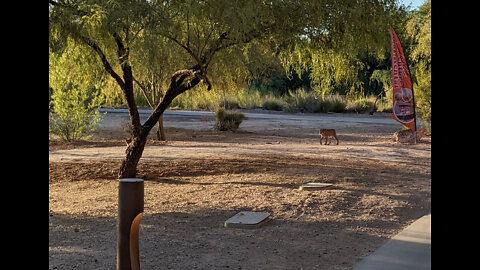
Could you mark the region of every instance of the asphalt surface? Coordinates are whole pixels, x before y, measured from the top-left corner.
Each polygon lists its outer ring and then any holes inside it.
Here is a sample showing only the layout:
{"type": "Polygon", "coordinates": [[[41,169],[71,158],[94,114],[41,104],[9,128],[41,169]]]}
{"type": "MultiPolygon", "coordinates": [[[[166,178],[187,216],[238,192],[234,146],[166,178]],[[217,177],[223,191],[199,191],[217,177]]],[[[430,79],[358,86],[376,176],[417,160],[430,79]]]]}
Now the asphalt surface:
{"type": "MultiPolygon", "coordinates": [[[[266,111],[254,112],[248,111],[250,112],[243,112],[246,118],[257,119],[291,120],[325,121],[338,122],[364,123],[375,124],[384,124],[399,125],[399,123],[392,119],[391,114],[376,114],[372,116],[368,114],[357,114],[315,113],[290,113],[266,111]]],[[[202,111],[172,110],[166,110],[164,113],[164,121],[168,116],[168,119],[179,118],[183,119],[188,118],[192,120],[199,119],[203,117],[210,117],[214,118],[215,116],[214,112],[202,111]]],[[[123,118],[128,119],[128,110],[121,108],[100,108],[99,112],[107,112],[107,117],[108,117],[114,114],[121,114],[123,118]]],[[[142,121],[146,120],[153,110],[150,109],[138,109],[142,121]]]]}

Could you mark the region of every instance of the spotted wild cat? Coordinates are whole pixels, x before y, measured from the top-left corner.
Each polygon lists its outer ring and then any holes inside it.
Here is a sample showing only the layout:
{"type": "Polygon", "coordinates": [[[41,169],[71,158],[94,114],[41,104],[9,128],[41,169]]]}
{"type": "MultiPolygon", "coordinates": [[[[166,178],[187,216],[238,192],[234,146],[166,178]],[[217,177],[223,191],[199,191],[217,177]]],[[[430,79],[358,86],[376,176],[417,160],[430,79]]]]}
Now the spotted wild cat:
{"type": "Polygon", "coordinates": [[[322,144],[322,141],[325,137],[325,145],[327,145],[327,139],[330,137],[328,144],[330,144],[332,139],[331,137],[333,137],[336,139],[337,143],[336,142],[337,146],[339,144],[339,140],[337,136],[336,137],[336,133],[335,129],[320,129],[319,133],[320,137],[320,144],[322,144]]]}

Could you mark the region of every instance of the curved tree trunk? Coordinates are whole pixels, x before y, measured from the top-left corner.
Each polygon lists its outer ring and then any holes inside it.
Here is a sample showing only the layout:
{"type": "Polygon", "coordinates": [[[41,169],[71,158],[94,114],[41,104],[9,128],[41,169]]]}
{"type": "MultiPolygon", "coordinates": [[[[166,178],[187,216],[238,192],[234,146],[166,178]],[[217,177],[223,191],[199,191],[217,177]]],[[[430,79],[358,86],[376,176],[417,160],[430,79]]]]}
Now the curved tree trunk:
{"type": "Polygon", "coordinates": [[[135,178],[136,176],[138,163],[142,155],[147,139],[147,137],[150,131],[162,116],[164,111],[171,103],[175,97],[197,85],[201,80],[195,76],[187,85],[182,84],[186,77],[194,72],[191,70],[183,70],[175,72],[172,77],[172,81],[162,101],[155,109],[142,126],[139,121],[133,123],[133,132],[132,137],[127,142],[126,155],[122,162],[119,174],[119,178],[135,178]]]}
{"type": "Polygon", "coordinates": [[[158,126],[156,134],[157,135],[157,139],[161,141],[166,141],[166,138],[163,125],[163,112],[162,114],[158,120],[158,126]]]}
{"type": "MultiPolygon", "coordinates": [[[[128,60],[130,50],[128,46],[126,47],[121,37],[118,33],[114,32],[112,34],[117,46],[117,54],[119,63],[123,72],[123,78],[118,75],[114,70],[100,46],[87,37],[80,36],[79,38],[95,51],[99,56],[104,68],[115,80],[120,87],[127,105],[130,118],[130,123],[132,127],[132,137],[127,140],[127,147],[125,151],[126,155],[122,162],[118,176],[120,178],[135,178],[137,173],[137,166],[143,152],[147,139],[148,134],[158,121],[160,129],[163,130],[163,119],[159,122],[162,116],[164,111],[171,103],[175,97],[188,90],[194,87],[202,81],[208,85],[207,90],[211,90],[211,85],[206,76],[206,68],[208,64],[205,57],[202,57],[202,62],[188,69],[179,70],[172,74],[169,86],[162,101],[157,106],[142,126],[134,97],[133,85],[134,79],[131,67],[128,60]]],[[[226,34],[223,34],[219,41],[221,41],[225,38],[226,34]]],[[[210,53],[212,57],[215,51],[210,53]]],[[[162,131],[160,135],[162,138],[162,131]]]]}
{"type": "Polygon", "coordinates": [[[138,163],[143,153],[144,148],[146,143],[146,135],[142,135],[138,137],[134,137],[128,142],[127,147],[125,151],[126,155],[122,162],[119,174],[119,178],[135,178],[136,176],[138,163]]]}

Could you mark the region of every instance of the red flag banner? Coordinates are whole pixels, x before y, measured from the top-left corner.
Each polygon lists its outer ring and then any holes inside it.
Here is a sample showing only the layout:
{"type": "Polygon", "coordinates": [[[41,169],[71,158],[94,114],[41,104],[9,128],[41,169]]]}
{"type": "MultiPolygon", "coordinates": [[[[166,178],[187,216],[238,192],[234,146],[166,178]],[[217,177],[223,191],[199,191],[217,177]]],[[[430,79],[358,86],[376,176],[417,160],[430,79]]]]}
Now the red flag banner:
{"type": "Polygon", "coordinates": [[[392,114],[394,119],[410,129],[416,132],[416,127],[414,103],[413,90],[409,71],[400,41],[397,35],[392,27],[390,27],[391,47],[392,75],[393,97],[393,110],[392,114]]]}

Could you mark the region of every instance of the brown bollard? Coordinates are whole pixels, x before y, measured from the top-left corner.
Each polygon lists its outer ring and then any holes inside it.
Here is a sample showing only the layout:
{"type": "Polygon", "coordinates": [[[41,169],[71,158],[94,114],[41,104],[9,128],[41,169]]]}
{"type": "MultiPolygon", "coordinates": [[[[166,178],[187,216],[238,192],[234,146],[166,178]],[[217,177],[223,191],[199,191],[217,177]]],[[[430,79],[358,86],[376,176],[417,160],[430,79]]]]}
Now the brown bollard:
{"type": "Polygon", "coordinates": [[[137,178],[124,178],[119,179],[118,206],[117,239],[117,270],[140,270],[139,250],[138,239],[139,224],[144,208],[144,180],[137,178]]]}

